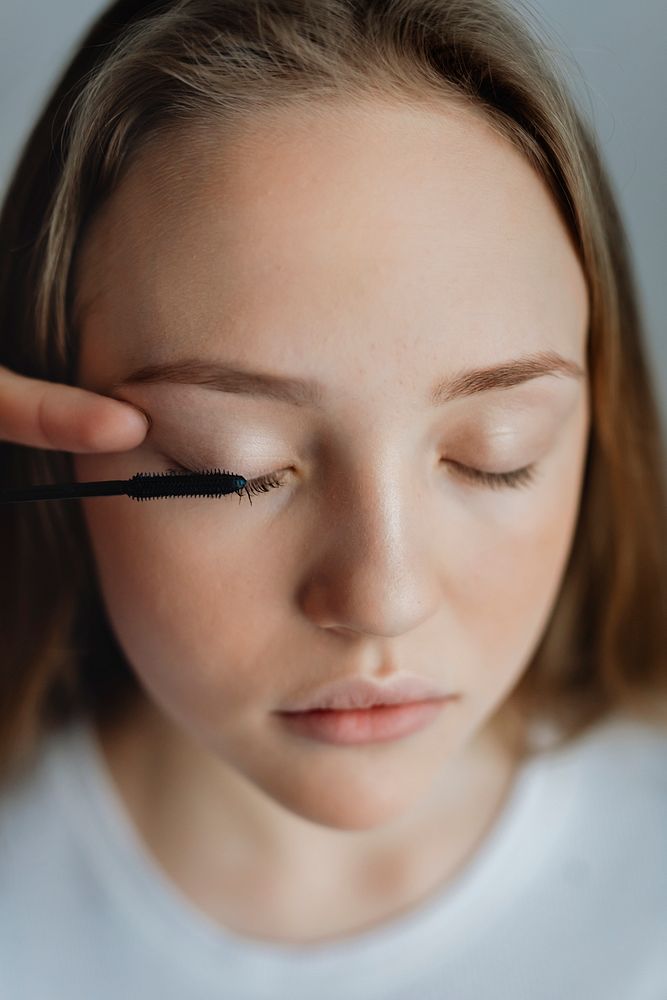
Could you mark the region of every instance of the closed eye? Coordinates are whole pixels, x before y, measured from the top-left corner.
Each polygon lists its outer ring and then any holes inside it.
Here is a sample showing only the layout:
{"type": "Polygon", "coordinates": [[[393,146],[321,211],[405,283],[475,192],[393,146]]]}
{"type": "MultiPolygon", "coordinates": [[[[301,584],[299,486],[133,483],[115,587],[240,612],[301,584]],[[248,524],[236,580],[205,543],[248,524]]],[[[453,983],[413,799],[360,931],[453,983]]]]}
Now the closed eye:
{"type": "MultiPolygon", "coordinates": [[[[493,473],[467,466],[456,462],[448,461],[463,478],[491,489],[518,488],[530,486],[534,481],[537,468],[537,462],[519,469],[503,473],[493,473]]],[[[271,489],[278,488],[284,484],[277,474],[273,473],[249,480],[240,492],[241,497],[244,493],[252,505],[252,494],[266,493],[271,489]]],[[[180,465],[166,471],[177,473],[188,474],[201,470],[193,470],[180,465]]]]}
{"type": "MultiPolygon", "coordinates": [[[[268,474],[246,481],[245,486],[238,492],[241,497],[246,494],[252,506],[251,494],[267,493],[271,488],[277,488],[284,485],[279,479],[276,474],[268,474]]],[[[190,469],[178,464],[166,470],[167,472],[187,475],[202,471],[190,469]]]]}
{"type": "Polygon", "coordinates": [[[531,485],[534,481],[538,463],[533,463],[525,467],[505,473],[492,473],[472,468],[455,462],[451,462],[462,476],[476,482],[480,482],[493,489],[506,488],[518,488],[531,485]]]}

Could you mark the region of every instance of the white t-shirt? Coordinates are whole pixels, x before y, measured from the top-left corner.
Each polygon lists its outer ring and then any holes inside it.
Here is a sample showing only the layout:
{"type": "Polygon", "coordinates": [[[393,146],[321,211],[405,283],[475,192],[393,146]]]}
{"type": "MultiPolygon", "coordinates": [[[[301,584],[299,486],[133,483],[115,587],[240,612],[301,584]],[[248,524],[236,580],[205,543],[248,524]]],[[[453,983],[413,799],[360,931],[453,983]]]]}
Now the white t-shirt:
{"type": "Polygon", "coordinates": [[[0,793],[0,1000],[442,1000],[667,1000],[667,734],[661,729],[615,715],[563,750],[545,752],[524,764],[501,816],[468,865],[445,887],[409,913],[342,940],[299,946],[274,944],[236,934],[218,925],[186,898],[147,851],[117,793],[92,729],[84,720],[46,738],[33,767],[0,793]]]}

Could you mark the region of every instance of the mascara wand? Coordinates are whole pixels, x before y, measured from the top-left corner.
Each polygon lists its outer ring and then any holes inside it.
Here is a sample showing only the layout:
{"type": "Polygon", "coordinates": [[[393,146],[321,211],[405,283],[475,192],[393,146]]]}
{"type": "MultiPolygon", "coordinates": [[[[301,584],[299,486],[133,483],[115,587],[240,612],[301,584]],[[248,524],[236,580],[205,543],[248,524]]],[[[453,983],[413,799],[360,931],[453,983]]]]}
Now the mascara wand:
{"type": "Polygon", "coordinates": [[[208,471],[184,474],[172,472],[166,473],[137,473],[131,479],[39,485],[23,488],[0,489],[0,504],[25,501],[52,500],[124,495],[134,500],[143,500],[189,496],[218,497],[242,491],[247,482],[246,478],[218,469],[208,471]]]}

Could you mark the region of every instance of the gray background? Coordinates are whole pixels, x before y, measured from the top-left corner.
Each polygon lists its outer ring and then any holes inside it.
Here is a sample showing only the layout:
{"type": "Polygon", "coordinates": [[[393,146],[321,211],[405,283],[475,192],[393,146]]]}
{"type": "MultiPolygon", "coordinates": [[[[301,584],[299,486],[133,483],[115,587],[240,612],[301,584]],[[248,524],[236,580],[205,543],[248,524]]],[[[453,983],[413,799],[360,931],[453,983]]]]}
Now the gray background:
{"type": "MultiPolygon", "coordinates": [[[[636,270],[647,329],[646,349],[655,374],[664,427],[667,433],[667,284],[665,270],[665,234],[667,226],[667,117],[664,94],[667,89],[667,61],[664,57],[664,41],[667,34],[667,2],[661,0],[566,0],[530,0],[558,50],[560,65],[585,116],[594,123],[614,185],[634,252],[636,270]]],[[[4,192],[14,161],[50,87],[88,25],[108,4],[99,0],[0,0],[0,195],[4,192]]]]}

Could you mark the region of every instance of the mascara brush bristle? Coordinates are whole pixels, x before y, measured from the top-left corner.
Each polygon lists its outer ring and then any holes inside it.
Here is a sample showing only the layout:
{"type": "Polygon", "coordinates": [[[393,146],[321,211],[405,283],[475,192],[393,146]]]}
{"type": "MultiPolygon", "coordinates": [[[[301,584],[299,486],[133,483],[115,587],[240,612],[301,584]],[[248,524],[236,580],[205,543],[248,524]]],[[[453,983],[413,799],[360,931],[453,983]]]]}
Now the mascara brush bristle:
{"type": "Polygon", "coordinates": [[[130,479],[126,495],[135,500],[144,500],[187,496],[196,497],[218,497],[234,493],[241,493],[247,481],[244,477],[219,469],[191,473],[170,472],[166,473],[137,473],[130,479]]]}

